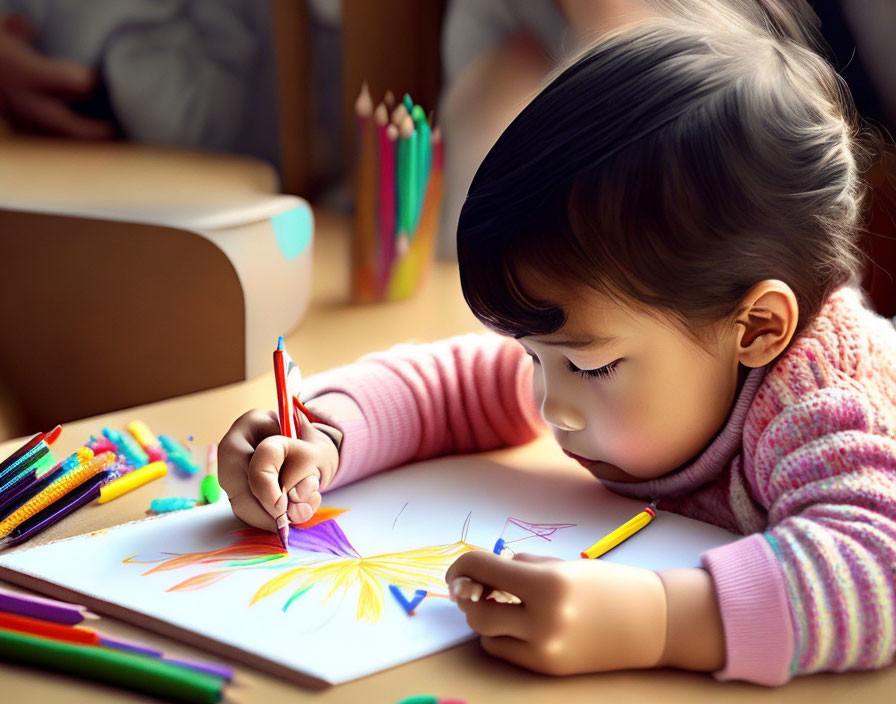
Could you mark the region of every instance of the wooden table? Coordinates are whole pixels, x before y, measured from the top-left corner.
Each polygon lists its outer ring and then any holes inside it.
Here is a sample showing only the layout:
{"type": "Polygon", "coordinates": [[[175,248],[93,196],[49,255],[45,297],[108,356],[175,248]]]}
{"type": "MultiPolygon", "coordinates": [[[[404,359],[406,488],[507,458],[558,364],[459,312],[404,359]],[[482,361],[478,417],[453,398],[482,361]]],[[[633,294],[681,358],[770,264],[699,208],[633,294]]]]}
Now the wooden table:
{"type": "MultiPolygon", "coordinates": [[[[419,692],[461,698],[471,703],[611,702],[617,704],[658,700],[665,703],[703,701],[750,702],[891,702],[896,685],[896,669],[843,675],[825,674],[801,678],[776,691],[743,683],[717,684],[710,675],[675,671],[626,672],[563,678],[541,676],[488,657],[474,641],[465,645],[350,683],[322,691],[306,690],[237,664],[237,681],[227,689],[227,702],[319,702],[323,704],[389,703],[419,692]]],[[[362,354],[404,341],[430,341],[454,334],[483,330],[462,301],[455,263],[437,262],[424,289],[409,301],[367,306],[347,305],[348,218],[317,212],[314,296],[309,316],[287,337],[287,347],[307,375],[350,362],[362,354]]],[[[191,434],[198,445],[218,441],[236,416],[253,407],[275,407],[272,373],[238,384],[67,424],[53,454],[63,456],[105,425],[122,429],[129,420],[142,419],[158,433],[191,434]]],[[[1,665],[2,701],[17,702],[65,701],[69,704],[151,700],[113,688],[27,668],[1,665]]],[[[106,505],[89,505],[31,542],[42,543],[142,518],[152,498],[165,493],[165,485],[157,481],[106,505]]],[[[212,656],[105,616],[95,625],[106,634],[153,644],[174,656],[212,660],[212,656]]],[[[502,452],[501,460],[535,472],[543,460],[557,461],[557,448],[546,438],[525,447],[502,452]]],[[[20,440],[0,443],[0,457],[13,451],[20,440]]]]}

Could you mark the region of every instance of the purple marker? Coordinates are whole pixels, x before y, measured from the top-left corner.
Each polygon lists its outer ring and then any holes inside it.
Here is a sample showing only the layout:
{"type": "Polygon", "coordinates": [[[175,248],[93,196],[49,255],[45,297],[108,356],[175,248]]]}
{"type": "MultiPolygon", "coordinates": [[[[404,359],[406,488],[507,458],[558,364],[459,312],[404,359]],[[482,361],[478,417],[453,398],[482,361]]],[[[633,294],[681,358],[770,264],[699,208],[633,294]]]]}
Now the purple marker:
{"type": "Polygon", "coordinates": [[[82,622],[86,617],[86,607],[41,597],[26,595],[0,589],[0,611],[46,620],[67,625],[75,625],[82,622]]]}

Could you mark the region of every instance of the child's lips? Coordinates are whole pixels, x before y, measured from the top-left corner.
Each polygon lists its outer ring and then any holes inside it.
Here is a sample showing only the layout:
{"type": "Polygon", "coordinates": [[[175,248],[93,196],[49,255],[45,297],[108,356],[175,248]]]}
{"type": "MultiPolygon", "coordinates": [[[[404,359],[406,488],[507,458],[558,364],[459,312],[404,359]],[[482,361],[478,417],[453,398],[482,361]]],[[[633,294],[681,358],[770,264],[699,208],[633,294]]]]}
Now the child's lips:
{"type": "Polygon", "coordinates": [[[563,449],[563,453],[580,463],[583,467],[588,468],[597,463],[597,461],[580,456],[565,449],[563,449]]]}

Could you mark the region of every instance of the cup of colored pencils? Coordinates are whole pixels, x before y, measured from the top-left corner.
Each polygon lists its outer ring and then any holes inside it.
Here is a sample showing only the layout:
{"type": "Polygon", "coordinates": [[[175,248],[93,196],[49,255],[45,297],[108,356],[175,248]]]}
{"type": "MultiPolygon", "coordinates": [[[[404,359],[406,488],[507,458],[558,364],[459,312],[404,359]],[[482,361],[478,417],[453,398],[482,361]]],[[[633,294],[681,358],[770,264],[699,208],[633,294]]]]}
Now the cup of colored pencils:
{"type": "Polygon", "coordinates": [[[355,186],[355,211],[352,247],[352,297],[358,303],[408,298],[419,288],[427,273],[433,257],[442,189],[443,151],[440,130],[432,125],[423,108],[415,104],[407,93],[399,102],[389,92],[375,107],[366,83],[355,103],[358,141],[355,186]]]}

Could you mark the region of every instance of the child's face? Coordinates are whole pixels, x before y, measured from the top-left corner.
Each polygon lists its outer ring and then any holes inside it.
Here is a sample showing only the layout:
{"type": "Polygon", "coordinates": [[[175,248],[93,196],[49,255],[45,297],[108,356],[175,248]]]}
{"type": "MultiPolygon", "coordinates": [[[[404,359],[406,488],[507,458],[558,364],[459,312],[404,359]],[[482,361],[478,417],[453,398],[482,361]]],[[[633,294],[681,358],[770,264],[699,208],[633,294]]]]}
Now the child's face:
{"type": "MultiPolygon", "coordinates": [[[[545,420],[549,423],[559,444],[600,479],[633,482],[659,477],[683,465],[700,453],[725,423],[738,389],[739,379],[735,328],[718,327],[712,341],[700,346],[669,321],[623,307],[590,289],[562,302],[568,319],[562,328],[552,334],[521,337],[519,341],[535,361],[534,378],[535,396],[545,420]],[[588,376],[577,370],[594,370],[588,376]]],[[[537,290],[543,293],[561,293],[544,291],[543,279],[537,290]]],[[[547,300],[564,300],[555,294],[547,300]]]]}

